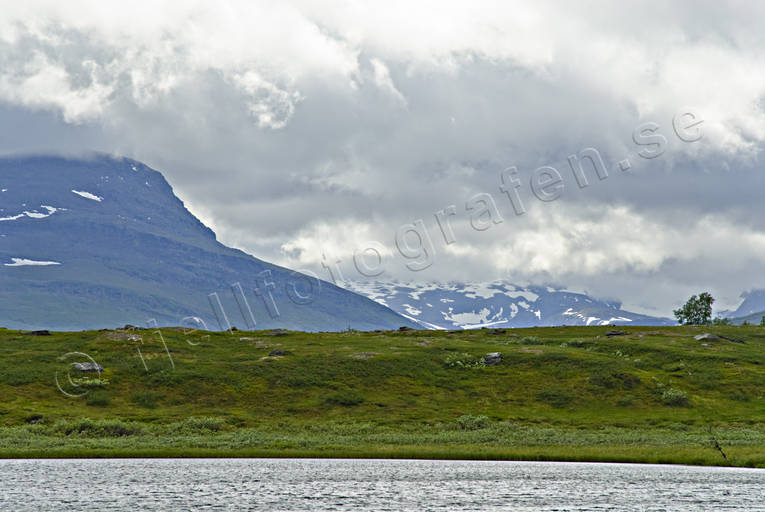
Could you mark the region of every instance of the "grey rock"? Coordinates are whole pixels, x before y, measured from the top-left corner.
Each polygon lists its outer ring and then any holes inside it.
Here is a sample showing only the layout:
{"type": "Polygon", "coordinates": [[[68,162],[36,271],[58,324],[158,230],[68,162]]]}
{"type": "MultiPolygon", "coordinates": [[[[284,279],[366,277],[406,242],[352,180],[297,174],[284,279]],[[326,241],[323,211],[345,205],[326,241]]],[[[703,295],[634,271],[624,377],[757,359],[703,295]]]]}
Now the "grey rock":
{"type": "Polygon", "coordinates": [[[705,334],[701,334],[694,336],[694,339],[698,341],[705,340],[716,340],[720,339],[720,337],[716,335],[709,333],[703,333],[705,334]]]}
{"type": "Polygon", "coordinates": [[[502,360],[502,354],[499,352],[495,352],[491,353],[487,353],[484,357],[484,359],[486,366],[495,366],[500,364],[502,360]]]}
{"type": "Polygon", "coordinates": [[[83,363],[73,363],[72,367],[76,370],[84,372],[101,372],[105,369],[102,366],[96,363],[88,362],[83,363]]]}

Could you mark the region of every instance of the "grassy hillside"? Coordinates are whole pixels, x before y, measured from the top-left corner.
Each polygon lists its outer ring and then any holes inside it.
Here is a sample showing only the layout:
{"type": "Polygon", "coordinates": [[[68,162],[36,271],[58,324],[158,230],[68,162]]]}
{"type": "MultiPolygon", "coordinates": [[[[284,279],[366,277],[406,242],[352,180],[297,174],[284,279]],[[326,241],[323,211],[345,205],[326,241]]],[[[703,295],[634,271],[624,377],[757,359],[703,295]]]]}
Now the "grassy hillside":
{"type": "Polygon", "coordinates": [[[765,327],[724,327],[620,328],[627,334],[607,337],[611,327],[570,327],[448,332],[439,331],[307,333],[251,332],[184,334],[180,329],[156,331],[101,331],[33,336],[0,328],[0,456],[331,456],[597,460],[765,466],[765,327]],[[100,375],[72,370],[72,362],[89,362],[88,356],[105,368],[100,375]],[[738,344],[724,339],[697,341],[692,337],[704,331],[746,341],[738,344]],[[481,357],[490,352],[502,352],[499,366],[483,366],[481,357]],[[713,435],[728,460],[714,447],[713,435]]]}

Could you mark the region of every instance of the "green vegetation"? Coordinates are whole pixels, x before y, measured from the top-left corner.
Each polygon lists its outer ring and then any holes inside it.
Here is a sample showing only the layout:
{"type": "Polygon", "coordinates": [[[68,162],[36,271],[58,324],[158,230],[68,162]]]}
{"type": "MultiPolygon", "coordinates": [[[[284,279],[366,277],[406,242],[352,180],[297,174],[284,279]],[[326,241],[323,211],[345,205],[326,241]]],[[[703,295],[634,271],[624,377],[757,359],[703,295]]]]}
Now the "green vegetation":
{"type": "Polygon", "coordinates": [[[624,334],[610,333],[611,327],[564,327],[504,330],[307,333],[234,332],[185,334],[182,329],[82,332],[35,336],[0,328],[0,457],[241,456],[400,457],[616,461],[765,466],[765,327],[712,326],[620,327],[624,334]],[[72,370],[73,363],[90,361],[85,354],[104,367],[103,373],[72,370]],[[502,363],[489,367],[483,357],[490,352],[502,352],[502,363]],[[728,338],[697,340],[693,337],[706,331],[728,338]],[[713,441],[717,441],[729,460],[724,460],[713,441]]]}
{"type": "Polygon", "coordinates": [[[691,296],[683,307],[673,311],[674,315],[680,324],[689,325],[702,325],[711,323],[712,307],[714,299],[709,292],[703,292],[698,297],[695,295],[691,296]]]}

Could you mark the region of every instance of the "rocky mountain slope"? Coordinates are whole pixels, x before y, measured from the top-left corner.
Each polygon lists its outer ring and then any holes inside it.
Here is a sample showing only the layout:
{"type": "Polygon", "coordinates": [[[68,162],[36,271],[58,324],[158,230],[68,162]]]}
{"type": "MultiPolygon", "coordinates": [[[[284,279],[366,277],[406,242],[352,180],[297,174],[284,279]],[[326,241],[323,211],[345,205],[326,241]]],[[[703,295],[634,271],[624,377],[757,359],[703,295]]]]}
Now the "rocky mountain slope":
{"type": "Polygon", "coordinates": [[[312,331],[327,330],[396,328],[409,322],[381,304],[335,286],[268,263],[217,242],[215,234],[188,211],[161,174],[137,161],[98,155],[84,160],[48,156],[0,158],[0,325],[13,328],[79,329],[109,327],[128,323],[141,326],[157,324],[225,329],[232,325],[242,328],[266,328],[279,327],[312,331]]]}

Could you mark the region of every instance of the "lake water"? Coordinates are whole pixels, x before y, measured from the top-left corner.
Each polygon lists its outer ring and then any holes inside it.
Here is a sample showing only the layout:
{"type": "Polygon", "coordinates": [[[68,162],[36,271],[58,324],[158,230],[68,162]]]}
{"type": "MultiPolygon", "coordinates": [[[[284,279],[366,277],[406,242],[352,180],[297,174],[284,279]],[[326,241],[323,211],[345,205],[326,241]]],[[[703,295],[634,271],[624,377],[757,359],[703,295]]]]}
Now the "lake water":
{"type": "Polygon", "coordinates": [[[524,511],[765,511],[765,470],[646,465],[561,463],[391,460],[261,459],[109,459],[101,460],[0,460],[0,510],[145,510],[149,511],[202,510],[326,511],[454,511],[501,510],[524,511]]]}

